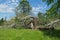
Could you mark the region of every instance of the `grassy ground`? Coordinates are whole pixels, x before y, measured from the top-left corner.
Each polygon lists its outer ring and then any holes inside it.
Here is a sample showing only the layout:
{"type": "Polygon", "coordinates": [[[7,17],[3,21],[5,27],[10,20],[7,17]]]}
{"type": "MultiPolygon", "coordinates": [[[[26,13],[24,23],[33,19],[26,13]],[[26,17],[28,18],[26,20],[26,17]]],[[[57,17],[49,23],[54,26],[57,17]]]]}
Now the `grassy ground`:
{"type": "Polygon", "coordinates": [[[60,40],[60,30],[47,31],[42,30],[38,31],[40,30],[36,30],[24,29],[0,29],[0,40],[60,40]]]}

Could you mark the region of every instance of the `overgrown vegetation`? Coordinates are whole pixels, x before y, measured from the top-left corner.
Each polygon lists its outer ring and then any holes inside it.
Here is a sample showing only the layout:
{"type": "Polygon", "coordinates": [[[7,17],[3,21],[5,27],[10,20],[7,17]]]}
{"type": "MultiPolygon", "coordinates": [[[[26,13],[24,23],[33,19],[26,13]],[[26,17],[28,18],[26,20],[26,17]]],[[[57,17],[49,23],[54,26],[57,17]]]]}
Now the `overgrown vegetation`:
{"type": "MultiPolygon", "coordinates": [[[[5,26],[9,25],[10,27],[10,25],[15,26],[12,24],[16,24],[14,25],[19,28],[21,25],[21,27],[26,25],[31,21],[30,18],[24,19],[23,18],[29,15],[33,15],[33,14],[32,10],[31,12],[32,8],[27,0],[21,0],[15,10],[16,16],[15,18],[11,18],[11,20],[3,22],[5,21],[2,19],[0,21],[0,25],[7,25],[5,26]],[[22,19],[23,19],[23,20],[22,21],[22,19]]],[[[38,12],[38,17],[36,21],[38,21],[36,23],[38,24],[35,26],[41,26],[39,25],[46,26],[44,25],[51,23],[49,22],[54,21],[60,19],[60,8],[59,3],[60,5],[59,0],[57,0],[55,3],[55,0],[43,0],[43,2],[45,2],[49,5],[47,5],[48,7],[51,3],[52,5],[50,9],[46,11],[48,12],[44,13],[38,12]],[[52,3],[53,3],[54,4],[52,4],[52,3]]],[[[54,24],[57,25],[57,23],[54,24]]],[[[59,21],[58,25],[59,23],[60,23],[59,21]]],[[[59,26],[60,26],[60,25],[59,25],[59,26]]]]}
{"type": "MultiPolygon", "coordinates": [[[[0,28],[2,28],[2,29],[0,29],[0,40],[60,40],[60,35],[59,34],[60,34],[60,0],[58,0],[55,2],[55,0],[43,0],[43,2],[46,2],[48,7],[49,5],[53,4],[49,10],[46,11],[46,13],[41,13],[41,12],[38,12],[38,16],[36,17],[35,16],[33,17],[32,16],[30,17],[30,15],[33,15],[33,12],[31,11],[32,10],[32,8],[27,0],[22,0],[19,2],[18,6],[16,7],[15,12],[16,13],[16,16],[14,18],[11,18],[11,20],[8,21],[3,19],[3,18],[0,20],[0,28]],[[42,28],[46,27],[45,28],[48,27],[48,29],[49,29],[50,27],[54,27],[54,30],[44,30],[42,28]],[[32,28],[34,27],[38,29],[38,26],[39,28],[41,27],[42,30],[33,30],[31,29],[32,28]],[[46,26],[47,24],[52,24],[52,25],[48,25],[48,26],[46,26]],[[33,27],[31,27],[31,24],[33,27]],[[56,29],[58,29],[57,31],[56,29]],[[51,22],[53,22],[51,23],[51,22]],[[33,23],[33,25],[32,24],[33,23]],[[55,20],[56,20],[56,21],[55,20]],[[55,22],[55,23],[54,23],[55,22]],[[6,29],[5,29],[6,28],[6,29]]],[[[37,1],[37,0],[36,0],[37,1]]]]}

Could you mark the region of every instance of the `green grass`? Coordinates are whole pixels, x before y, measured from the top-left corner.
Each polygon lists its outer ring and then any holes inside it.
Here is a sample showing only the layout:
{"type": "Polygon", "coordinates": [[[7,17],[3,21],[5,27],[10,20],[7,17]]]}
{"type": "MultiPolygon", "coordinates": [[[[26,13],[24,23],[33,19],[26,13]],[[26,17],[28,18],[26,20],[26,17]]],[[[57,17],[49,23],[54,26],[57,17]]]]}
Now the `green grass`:
{"type": "Polygon", "coordinates": [[[41,31],[37,30],[24,29],[0,29],[0,40],[60,40],[60,30],[49,31],[39,30],[41,31]]]}

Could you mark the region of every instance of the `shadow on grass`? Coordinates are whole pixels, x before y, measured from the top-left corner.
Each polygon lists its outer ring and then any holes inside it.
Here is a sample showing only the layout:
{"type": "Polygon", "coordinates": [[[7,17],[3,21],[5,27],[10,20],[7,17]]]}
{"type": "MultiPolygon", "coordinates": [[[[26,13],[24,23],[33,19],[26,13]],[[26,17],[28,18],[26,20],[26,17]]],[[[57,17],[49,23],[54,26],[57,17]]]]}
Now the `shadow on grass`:
{"type": "Polygon", "coordinates": [[[44,34],[45,36],[54,37],[60,38],[60,30],[41,30],[44,34]]]}

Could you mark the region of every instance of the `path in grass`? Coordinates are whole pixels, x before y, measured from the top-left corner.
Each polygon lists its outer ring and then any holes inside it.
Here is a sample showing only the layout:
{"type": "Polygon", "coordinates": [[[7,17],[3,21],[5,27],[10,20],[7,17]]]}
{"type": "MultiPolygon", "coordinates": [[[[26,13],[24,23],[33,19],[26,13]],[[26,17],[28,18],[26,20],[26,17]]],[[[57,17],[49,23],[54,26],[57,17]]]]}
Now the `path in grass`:
{"type": "Polygon", "coordinates": [[[42,31],[36,30],[24,29],[0,29],[0,40],[60,40],[60,30],[48,31],[42,31]]]}

